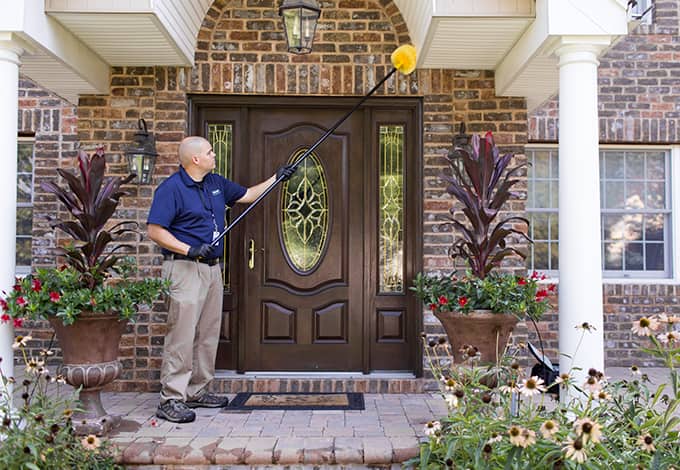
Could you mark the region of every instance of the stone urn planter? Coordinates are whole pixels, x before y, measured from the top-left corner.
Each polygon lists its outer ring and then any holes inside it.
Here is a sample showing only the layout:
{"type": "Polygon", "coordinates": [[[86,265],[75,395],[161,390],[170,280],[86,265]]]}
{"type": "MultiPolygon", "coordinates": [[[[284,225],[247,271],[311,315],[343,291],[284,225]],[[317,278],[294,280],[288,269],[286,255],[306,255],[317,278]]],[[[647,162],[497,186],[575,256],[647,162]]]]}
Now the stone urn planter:
{"type": "Polygon", "coordinates": [[[120,423],[120,417],[109,414],[102,406],[100,394],[101,390],[119,376],[122,370],[122,366],[118,359],[119,343],[127,322],[120,321],[117,314],[106,315],[82,313],[74,324],[65,326],[60,318],[50,318],[49,320],[55,331],[61,347],[63,356],[62,374],[68,384],[76,388],[82,387],[79,394],[81,411],[75,412],[73,418],[74,428],[77,434],[87,434],[104,435],[120,423]]]}
{"type": "Polygon", "coordinates": [[[480,364],[495,364],[502,355],[512,332],[518,320],[514,315],[493,313],[487,310],[475,310],[466,314],[448,311],[435,312],[435,316],[439,319],[449,339],[454,357],[454,362],[460,362],[460,355],[457,355],[460,347],[465,344],[475,346],[481,354],[480,364]]]}

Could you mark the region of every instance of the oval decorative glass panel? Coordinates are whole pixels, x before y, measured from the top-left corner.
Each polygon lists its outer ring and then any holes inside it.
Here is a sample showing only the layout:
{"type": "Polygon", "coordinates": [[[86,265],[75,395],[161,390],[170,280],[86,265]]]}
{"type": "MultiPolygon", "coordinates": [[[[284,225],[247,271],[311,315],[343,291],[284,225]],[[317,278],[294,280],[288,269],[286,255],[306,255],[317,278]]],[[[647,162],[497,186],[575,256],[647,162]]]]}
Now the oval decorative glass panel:
{"type": "MultiPolygon", "coordinates": [[[[326,175],[320,161],[313,152],[299,166],[291,178],[283,183],[282,194],[281,226],[285,253],[296,270],[303,274],[313,271],[319,262],[323,253],[328,236],[329,225],[328,214],[328,189],[326,175]]],[[[297,161],[307,149],[299,149],[289,160],[290,164],[297,161]]]]}

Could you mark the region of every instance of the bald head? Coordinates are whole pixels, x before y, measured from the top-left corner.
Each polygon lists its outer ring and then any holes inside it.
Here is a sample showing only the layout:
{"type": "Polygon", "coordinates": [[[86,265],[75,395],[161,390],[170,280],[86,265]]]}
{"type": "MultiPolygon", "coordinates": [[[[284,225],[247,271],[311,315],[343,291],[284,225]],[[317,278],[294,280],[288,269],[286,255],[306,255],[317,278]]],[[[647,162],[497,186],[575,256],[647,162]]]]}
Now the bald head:
{"type": "Polygon", "coordinates": [[[204,152],[204,145],[210,145],[208,141],[202,137],[198,136],[190,136],[183,139],[180,144],[179,153],[180,164],[186,169],[192,162],[192,157],[199,155],[204,152]]]}

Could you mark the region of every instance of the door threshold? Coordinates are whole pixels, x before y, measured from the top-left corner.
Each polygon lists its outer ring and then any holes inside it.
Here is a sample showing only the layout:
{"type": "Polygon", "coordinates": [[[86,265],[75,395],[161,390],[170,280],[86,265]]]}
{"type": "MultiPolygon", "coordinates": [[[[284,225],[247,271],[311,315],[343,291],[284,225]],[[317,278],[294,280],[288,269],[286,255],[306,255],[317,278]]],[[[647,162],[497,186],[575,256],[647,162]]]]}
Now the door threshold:
{"type": "Polygon", "coordinates": [[[240,374],[233,370],[217,370],[214,378],[293,378],[297,379],[302,378],[318,379],[322,378],[359,379],[416,379],[415,375],[410,372],[404,372],[378,371],[365,374],[358,372],[284,372],[262,371],[250,371],[240,374]]]}

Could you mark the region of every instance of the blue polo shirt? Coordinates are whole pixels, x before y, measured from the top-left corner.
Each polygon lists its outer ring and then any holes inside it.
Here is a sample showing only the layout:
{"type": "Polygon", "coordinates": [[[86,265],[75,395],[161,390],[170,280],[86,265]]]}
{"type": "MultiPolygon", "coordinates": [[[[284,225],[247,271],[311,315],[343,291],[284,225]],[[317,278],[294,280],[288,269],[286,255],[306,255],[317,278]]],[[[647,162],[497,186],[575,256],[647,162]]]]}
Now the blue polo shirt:
{"type": "MultiPolygon", "coordinates": [[[[219,233],[224,230],[226,206],[231,206],[246,194],[246,188],[225,178],[220,175],[212,173],[206,175],[201,183],[195,182],[186,172],[184,168],[180,166],[179,170],[160,184],[155,191],[146,224],[156,224],[165,228],[179,240],[191,246],[212,242],[216,224],[219,233]]],[[[223,254],[223,238],[214,253],[223,254]]],[[[171,253],[167,249],[162,249],[164,254],[171,253]]]]}

